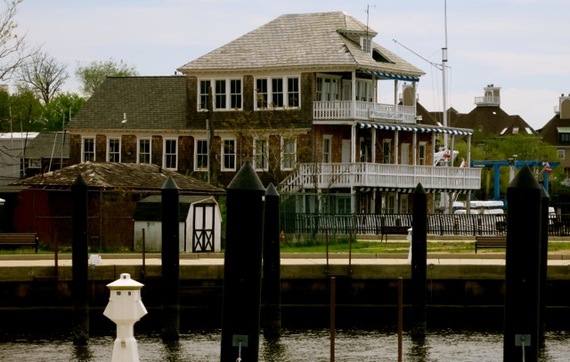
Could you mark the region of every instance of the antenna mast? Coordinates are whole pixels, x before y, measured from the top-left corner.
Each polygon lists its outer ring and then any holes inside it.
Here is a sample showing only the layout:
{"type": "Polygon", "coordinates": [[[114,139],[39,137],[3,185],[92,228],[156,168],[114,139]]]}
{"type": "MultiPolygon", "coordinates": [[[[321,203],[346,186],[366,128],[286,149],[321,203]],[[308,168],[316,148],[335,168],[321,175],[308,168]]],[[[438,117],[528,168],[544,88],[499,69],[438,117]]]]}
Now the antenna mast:
{"type": "MultiPolygon", "coordinates": [[[[442,73],[443,105],[443,123],[444,127],[448,127],[447,110],[447,83],[446,79],[447,57],[447,21],[446,0],[444,0],[444,48],[442,48],[442,73]]],[[[446,153],[448,148],[448,137],[447,133],[444,133],[444,146],[446,153]]]]}

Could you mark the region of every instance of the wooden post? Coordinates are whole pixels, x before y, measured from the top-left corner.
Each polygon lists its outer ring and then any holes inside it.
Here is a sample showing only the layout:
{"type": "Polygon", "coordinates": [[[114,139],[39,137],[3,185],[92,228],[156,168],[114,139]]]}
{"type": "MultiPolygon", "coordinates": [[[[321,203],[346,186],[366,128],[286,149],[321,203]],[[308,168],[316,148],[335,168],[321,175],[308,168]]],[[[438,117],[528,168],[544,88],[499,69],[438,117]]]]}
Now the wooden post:
{"type": "Polygon", "coordinates": [[[72,336],[74,345],[86,345],[89,338],[89,308],[88,259],[88,238],[87,234],[88,202],[88,189],[83,178],[80,174],[76,179],[71,188],[72,198],[72,233],[73,237],[72,244],[72,277],[73,289],[72,293],[73,305],[73,325],[72,336]]]}
{"type": "Polygon", "coordinates": [[[418,184],[413,193],[412,232],[411,279],[412,317],[411,334],[418,337],[425,336],[426,330],[426,303],[427,273],[426,269],[427,265],[427,195],[421,183],[418,184]]]}
{"type": "Polygon", "coordinates": [[[179,266],[179,224],[180,220],[179,213],[179,188],[171,177],[168,177],[161,191],[162,217],[162,250],[161,254],[162,258],[162,319],[163,323],[162,327],[161,336],[162,340],[166,342],[179,340],[179,315],[180,311],[179,300],[179,289],[180,285],[179,266]]]}
{"type": "Polygon", "coordinates": [[[227,209],[226,246],[224,264],[224,283],[222,317],[221,362],[235,362],[239,358],[244,361],[258,362],[260,321],[262,251],[264,208],[263,199],[266,191],[250,163],[246,162],[227,187],[227,209]]]}
{"type": "Polygon", "coordinates": [[[529,167],[525,165],[514,178],[507,189],[508,216],[507,221],[507,247],[506,252],[505,285],[504,361],[520,361],[524,358],[526,362],[538,362],[539,340],[540,311],[541,239],[542,189],[529,167]]]}
{"type": "Polygon", "coordinates": [[[281,295],[280,262],[280,251],[279,194],[272,183],[268,185],[265,197],[265,213],[264,232],[263,255],[263,277],[262,290],[265,307],[264,320],[264,336],[267,338],[278,338],[281,334],[281,295]]]}

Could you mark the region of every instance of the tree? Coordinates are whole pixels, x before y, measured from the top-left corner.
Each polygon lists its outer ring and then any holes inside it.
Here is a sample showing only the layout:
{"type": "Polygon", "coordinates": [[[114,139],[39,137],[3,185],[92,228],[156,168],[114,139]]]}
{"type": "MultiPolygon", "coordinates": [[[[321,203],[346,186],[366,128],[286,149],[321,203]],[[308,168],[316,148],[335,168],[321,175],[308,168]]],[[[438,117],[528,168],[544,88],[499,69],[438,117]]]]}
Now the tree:
{"type": "Polygon", "coordinates": [[[84,67],[79,65],[75,72],[75,74],[82,84],[82,92],[89,98],[102,83],[106,77],[113,76],[119,77],[124,76],[137,76],[138,72],[134,66],[130,66],[121,59],[118,63],[112,59],[105,61],[93,61],[84,67]]]}
{"type": "Polygon", "coordinates": [[[17,25],[14,19],[17,13],[17,7],[24,0],[3,0],[3,8],[0,12],[0,80],[5,81],[9,79],[14,71],[18,69],[24,62],[40,50],[28,50],[25,40],[25,36],[20,36],[15,33],[17,25]]]}
{"type": "Polygon", "coordinates": [[[46,106],[50,101],[58,92],[69,76],[66,70],[67,66],[59,62],[54,58],[43,52],[37,52],[16,71],[17,75],[17,81],[31,87],[42,100],[46,106]]]}
{"type": "Polygon", "coordinates": [[[15,132],[23,131],[24,132],[28,131],[37,132],[41,131],[43,127],[42,115],[43,109],[42,105],[30,88],[24,87],[20,87],[17,92],[10,96],[9,104],[10,124],[10,128],[15,132]]]}
{"type": "Polygon", "coordinates": [[[62,129],[79,110],[85,103],[87,100],[76,93],[71,93],[61,93],[52,99],[48,104],[44,106],[43,115],[44,124],[42,131],[61,131],[62,129]]]}

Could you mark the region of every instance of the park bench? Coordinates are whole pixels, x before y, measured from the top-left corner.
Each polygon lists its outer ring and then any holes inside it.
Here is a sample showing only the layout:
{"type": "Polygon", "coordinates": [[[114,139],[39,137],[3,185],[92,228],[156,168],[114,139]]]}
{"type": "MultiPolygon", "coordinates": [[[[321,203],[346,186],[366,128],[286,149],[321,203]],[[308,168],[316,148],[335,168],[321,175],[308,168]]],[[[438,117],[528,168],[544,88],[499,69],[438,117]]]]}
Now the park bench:
{"type": "Polygon", "coordinates": [[[475,241],[475,253],[477,253],[478,249],[502,249],[506,248],[506,236],[476,236],[475,241]]]}
{"type": "Polygon", "coordinates": [[[380,226],[381,241],[384,240],[387,242],[388,238],[388,235],[406,235],[408,234],[408,230],[411,226],[380,226]]]}
{"type": "Polygon", "coordinates": [[[36,254],[38,251],[38,239],[36,233],[0,233],[0,246],[9,246],[13,247],[28,246],[34,246],[36,254]]]}

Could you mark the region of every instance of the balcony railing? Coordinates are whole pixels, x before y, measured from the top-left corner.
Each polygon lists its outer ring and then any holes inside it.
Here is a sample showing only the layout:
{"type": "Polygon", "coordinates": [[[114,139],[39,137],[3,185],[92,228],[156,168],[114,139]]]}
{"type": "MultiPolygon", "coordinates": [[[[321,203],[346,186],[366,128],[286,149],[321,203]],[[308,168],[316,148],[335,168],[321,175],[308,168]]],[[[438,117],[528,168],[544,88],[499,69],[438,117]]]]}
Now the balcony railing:
{"type": "Polygon", "coordinates": [[[482,106],[499,106],[500,104],[500,96],[484,96],[482,97],[475,97],[475,101],[473,102],[477,105],[482,106]]]}
{"type": "Polygon", "coordinates": [[[481,187],[481,170],[477,168],[403,165],[368,163],[310,163],[299,165],[298,169],[287,177],[280,185],[281,193],[292,193],[304,189],[322,189],[360,187],[387,188],[415,188],[420,182],[424,189],[447,190],[475,190],[481,187]]]}
{"type": "Polygon", "coordinates": [[[416,124],[416,108],[412,106],[408,106],[388,104],[384,104],[358,101],[354,102],[350,101],[316,101],[313,105],[313,120],[366,120],[370,121],[374,120],[387,121],[397,123],[416,124]]]}

